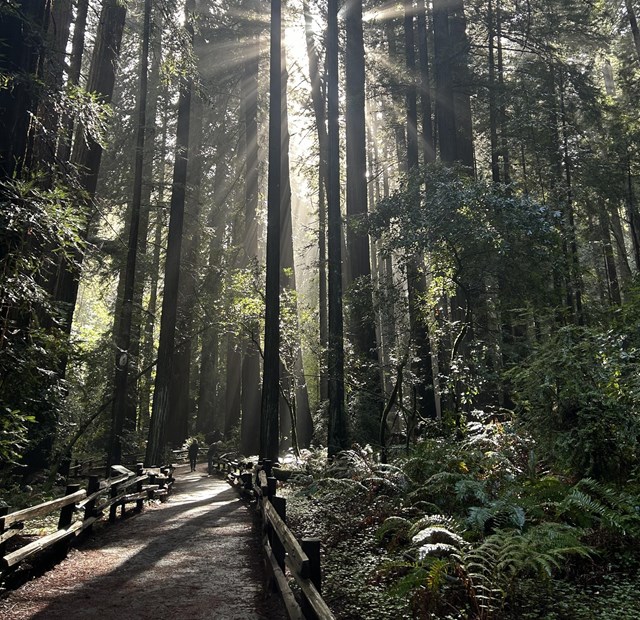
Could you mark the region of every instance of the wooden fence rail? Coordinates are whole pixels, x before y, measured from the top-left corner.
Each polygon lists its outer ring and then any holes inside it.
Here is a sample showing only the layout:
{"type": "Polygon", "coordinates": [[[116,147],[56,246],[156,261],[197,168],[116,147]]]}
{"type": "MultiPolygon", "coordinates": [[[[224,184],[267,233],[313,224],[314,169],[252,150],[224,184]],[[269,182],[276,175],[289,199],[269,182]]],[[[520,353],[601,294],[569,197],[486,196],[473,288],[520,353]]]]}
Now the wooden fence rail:
{"type": "Polygon", "coordinates": [[[103,481],[94,475],[90,476],[86,489],[81,489],[79,484],[68,484],[65,496],[11,513],[7,507],[1,508],[0,517],[0,572],[16,567],[25,559],[35,557],[46,549],[57,548],[65,555],[73,541],[83,533],[89,531],[95,522],[109,510],[109,521],[115,521],[119,506],[124,517],[127,504],[135,503],[135,511],[142,510],[144,501],[150,499],[164,498],[170,491],[174,480],[172,475],[173,467],[153,468],[145,471],[142,464],[137,464],[135,472],[119,465],[112,467],[111,476],[103,481]],[[57,531],[5,553],[8,541],[21,532],[28,521],[49,515],[60,510],[57,531]]]}
{"type": "Polygon", "coordinates": [[[282,597],[290,620],[336,620],[334,616],[321,595],[320,539],[306,538],[299,542],[286,524],[286,498],[276,496],[277,480],[272,474],[272,464],[267,460],[261,461],[255,469],[251,463],[244,463],[227,455],[222,455],[209,468],[224,475],[231,484],[238,487],[242,494],[255,498],[263,526],[263,549],[265,554],[267,570],[282,597]],[[291,589],[286,572],[295,580],[300,592],[300,602],[291,589]]]}

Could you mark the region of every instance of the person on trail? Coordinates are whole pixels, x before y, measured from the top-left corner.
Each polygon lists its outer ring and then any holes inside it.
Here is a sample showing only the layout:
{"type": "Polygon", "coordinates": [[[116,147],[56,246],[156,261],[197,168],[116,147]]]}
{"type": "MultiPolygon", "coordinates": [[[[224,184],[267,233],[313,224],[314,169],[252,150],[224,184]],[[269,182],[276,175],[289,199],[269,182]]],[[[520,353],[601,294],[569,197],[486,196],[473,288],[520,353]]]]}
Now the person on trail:
{"type": "Polygon", "coordinates": [[[194,439],[189,446],[188,451],[188,455],[191,469],[190,471],[192,472],[196,470],[196,465],[199,447],[199,445],[196,439],[194,439]]]}

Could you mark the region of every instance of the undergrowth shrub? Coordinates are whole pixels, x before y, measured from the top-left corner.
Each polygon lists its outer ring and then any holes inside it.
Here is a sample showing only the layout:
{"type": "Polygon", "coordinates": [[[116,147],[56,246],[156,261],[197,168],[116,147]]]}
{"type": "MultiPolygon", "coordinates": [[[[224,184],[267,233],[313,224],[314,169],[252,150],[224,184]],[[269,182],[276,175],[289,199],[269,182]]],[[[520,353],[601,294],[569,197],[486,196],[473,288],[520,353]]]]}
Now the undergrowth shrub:
{"type": "Polygon", "coordinates": [[[341,619],[380,620],[395,618],[451,618],[489,620],[520,618],[518,610],[537,583],[535,602],[526,602],[526,617],[570,619],[571,614],[545,615],[550,610],[544,592],[564,591],[562,583],[582,584],[600,582],[613,571],[638,571],[640,560],[637,550],[640,533],[640,496],[637,476],[623,488],[591,477],[578,480],[549,471],[549,466],[535,454],[535,445],[527,434],[518,434],[509,418],[487,420],[478,414],[465,426],[463,439],[443,436],[425,438],[411,453],[389,465],[381,465],[369,449],[353,449],[341,455],[320,479],[291,491],[289,512],[302,535],[320,536],[324,544],[327,596],[341,619]]]}
{"type": "Polygon", "coordinates": [[[631,335],[613,330],[604,333],[584,327],[571,326],[563,328],[539,345],[529,358],[508,373],[518,405],[518,419],[523,429],[534,437],[543,456],[555,469],[577,477],[586,476],[605,480],[626,481],[637,461],[640,432],[640,413],[638,406],[640,391],[640,361],[637,344],[631,335]]]}

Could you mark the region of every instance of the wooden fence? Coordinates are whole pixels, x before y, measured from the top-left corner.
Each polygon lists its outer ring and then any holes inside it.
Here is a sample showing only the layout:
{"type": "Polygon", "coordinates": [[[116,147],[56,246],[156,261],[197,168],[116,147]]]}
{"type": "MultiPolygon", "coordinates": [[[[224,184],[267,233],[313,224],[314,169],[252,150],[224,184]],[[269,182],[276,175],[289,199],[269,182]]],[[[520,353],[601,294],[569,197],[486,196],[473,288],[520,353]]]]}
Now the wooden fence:
{"type": "Polygon", "coordinates": [[[304,538],[299,542],[286,524],[286,499],[276,495],[277,481],[270,461],[260,462],[255,469],[252,464],[228,459],[222,455],[213,467],[225,475],[230,483],[238,487],[243,494],[256,499],[263,526],[263,548],[266,559],[266,566],[272,582],[281,593],[290,620],[336,620],[334,616],[321,595],[320,539],[314,538],[304,538]],[[299,598],[295,595],[289,584],[287,573],[293,578],[299,591],[299,598]]]}
{"type": "Polygon", "coordinates": [[[144,501],[150,499],[165,498],[170,491],[173,483],[173,466],[144,470],[143,465],[138,463],[135,473],[120,465],[112,466],[110,478],[102,480],[96,475],[90,475],[86,489],[81,489],[79,484],[69,484],[63,497],[34,506],[13,512],[8,507],[0,508],[0,570],[4,572],[18,566],[23,560],[35,558],[45,550],[55,548],[65,555],[72,543],[84,532],[90,531],[94,523],[108,513],[110,521],[115,521],[119,506],[123,517],[128,504],[135,504],[134,510],[138,511],[142,510],[144,501]],[[9,542],[24,529],[25,523],[51,514],[59,510],[57,530],[36,540],[12,549],[9,553],[5,553],[9,542]]]}

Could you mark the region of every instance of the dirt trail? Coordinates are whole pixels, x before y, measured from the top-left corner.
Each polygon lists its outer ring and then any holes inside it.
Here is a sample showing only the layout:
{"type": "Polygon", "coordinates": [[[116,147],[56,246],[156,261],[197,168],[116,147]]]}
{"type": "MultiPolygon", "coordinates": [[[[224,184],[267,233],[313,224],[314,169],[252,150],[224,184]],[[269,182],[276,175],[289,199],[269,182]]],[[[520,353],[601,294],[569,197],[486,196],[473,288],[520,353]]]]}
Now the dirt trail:
{"type": "Polygon", "coordinates": [[[263,566],[258,533],[251,511],[227,484],[200,471],[189,473],[185,465],[177,469],[174,491],[166,503],[147,508],[141,513],[104,528],[52,570],[12,592],[0,601],[0,617],[4,620],[151,620],[284,620],[286,615],[277,596],[265,596],[263,566]]]}

